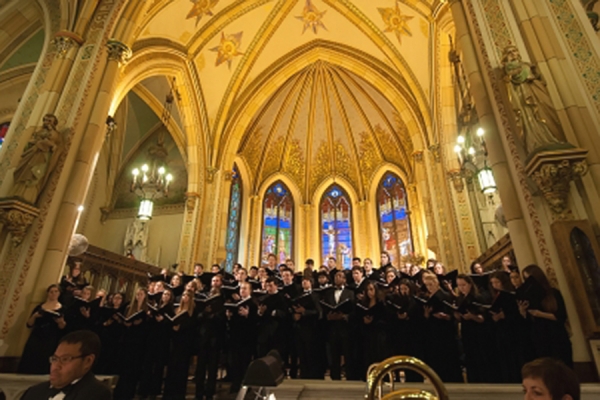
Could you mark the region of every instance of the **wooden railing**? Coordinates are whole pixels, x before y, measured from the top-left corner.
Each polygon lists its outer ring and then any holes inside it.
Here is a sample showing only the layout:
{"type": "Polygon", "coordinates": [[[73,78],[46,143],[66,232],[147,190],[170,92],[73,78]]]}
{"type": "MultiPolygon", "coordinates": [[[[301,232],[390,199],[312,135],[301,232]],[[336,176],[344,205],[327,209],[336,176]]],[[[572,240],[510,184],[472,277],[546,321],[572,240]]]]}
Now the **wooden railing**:
{"type": "Polygon", "coordinates": [[[509,234],[507,233],[488,249],[478,257],[475,261],[481,264],[484,270],[488,270],[497,269],[501,267],[502,258],[506,255],[510,256],[514,263],[515,259],[512,243],[509,234]]]}
{"type": "Polygon", "coordinates": [[[161,271],[158,267],[126,257],[122,255],[90,245],[87,251],[80,256],[73,259],[82,261],[82,271],[88,282],[96,289],[104,289],[110,293],[119,292],[124,293],[127,299],[131,299],[133,295],[138,287],[145,287],[147,283],[147,273],[157,274],[161,271]]]}

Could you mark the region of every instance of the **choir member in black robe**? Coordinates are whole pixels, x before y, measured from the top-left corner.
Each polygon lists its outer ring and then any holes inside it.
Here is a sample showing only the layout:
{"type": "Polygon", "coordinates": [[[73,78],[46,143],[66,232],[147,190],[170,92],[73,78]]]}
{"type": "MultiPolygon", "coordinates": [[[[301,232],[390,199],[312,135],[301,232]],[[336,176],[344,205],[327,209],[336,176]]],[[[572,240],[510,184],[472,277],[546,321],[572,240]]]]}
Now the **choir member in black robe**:
{"type": "Polygon", "coordinates": [[[311,275],[304,275],[302,282],[302,292],[292,302],[292,308],[294,324],[294,335],[297,346],[297,352],[299,356],[300,366],[300,379],[322,379],[321,368],[317,354],[318,347],[315,344],[319,338],[318,323],[322,313],[319,303],[319,296],[312,291],[313,281],[311,275]]]}
{"type": "Polygon", "coordinates": [[[140,381],[139,395],[143,400],[150,396],[155,397],[161,394],[163,381],[164,371],[169,359],[170,341],[172,326],[166,316],[174,316],[173,301],[173,293],[168,289],[163,291],[160,300],[152,305],[152,309],[148,310],[148,316],[146,327],[148,334],[145,346],[143,362],[142,375],[140,381]]]}
{"type": "Polygon", "coordinates": [[[369,258],[365,258],[364,261],[364,277],[369,280],[371,280],[378,281],[380,278],[380,274],[378,270],[373,267],[373,261],[369,258]]]}
{"type": "Polygon", "coordinates": [[[183,400],[186,396],[188,377],[188,373],[195,333],[195,325],[193,319],[195,303],[193,293],[189,291],[185,291],[181,298],[181,302],[175,313],[173,322],[171,322],[171,336],[170,351],[167,372],[163,397],[164,400],[183,400]]]}
{"type": "Polygon", "coordinates": [[[380,260],[381,266],[379,270],[380,274],[385,274],[390,267],[394,268],[392,264],[391,263],[391,259],[388,252],[384,251],[382,251],[380,256],[380,260]]]}
{"type": "Polygon", "coordinates": [[[543,291],[543,298],[540,299],[539,304],[534,304],[531,300],[527,301],[522,301],[519,303],[521,314],[529,319],[531,331],[531,338],[535,352],[537,358],[544,357],[551,357],[559,359],[564,362],[567,366],[573,367],[572,346],[565,325],[567,321],[567,316],[565,304],[562,295],[558,289],[552,288],[546,276],[541,268],[536,265],[528,265],[522,272],[524,280],[531,277],[535,282],[543,291]]]}
{"type": "Polygon", "coordinates": [[[341,380],[341,370],[342,356],[346,361],[346,369],[353,367],[348,365],[350,344],[349,337],[349,318],[352,311],[344,309],[338,309],[332,310],[331,307],[341,306],[347,302],[353,307],[355,299],[352,291],[345,287],[346,281],[345,273],[339,270],[335,275],[334,281],[335,285],[333,289],[326,292],[323,298],[322,303],[323,312],[327,314],[323,317],[327,319],[328,340],[331,356],[330,375],[332,380],[341,380]],[[326,304],[329,308],[324,307],[326,304]]]}
{"type": "Polygon", "coordinates": [[[148,299],[145,289],[139,288],[136,292],[133,300],[123,315],[126,319],[121,321],[125,328],[122,336],[120,356],[120,369],[119,378],[113,394],[115,400],[126,400],[133,399],[136,393],[137,386],[141,377],[143,366],[140,361],[144,359],[148,332],[146,321],[148,307],[147,304],[148,299]]]}
{"type": "Polygon", "coordinates": [[[498,377],[495,381],[502,383],[517,383],[521,381],[520,371],[525,362],[533,357],[531,346],[525,346],[529,341],[529,331],[527,321],[520,315],[513,287],[510,281],[508,274],[503,271],[494,271],[490,277],[490,285],[492,296],[492,305],[490,312],[493,323],[493,339],[495,344],[496,356],[495,364],[498,370],[498,377]],[[528,348],[531,355],[527,355],[528,348]]]}
{"type": "Polygon", "coordinates": [[[252,284],[243,281],[240,285],[239,300],[235,304],[226,304],[226,314],[230,340],[228,360],[229,360],[229,371],[231,375],[231,382],[230,393],[235,393],[239,392],[245,372],[252,359],[256,342],[256,327],[258,318],[257,311],[257,306],[254,300],[251,296],[252,292],[252,284]]]}
{"type": "Polygon", "coordinates": [[[120,352],[120,343],[125,327],[119,320],[116,314],[119,312],[123,312],[125,307],[123,295],[120,293],[115,293],[112,297],[112,302],[111,307],[106,307],[108,310],[100,310],[100,313],[107,312],[107,318],[101,320],[100,340],[102,344],[101,351],[97,367],[99,374],[114,375],[118,375],[119,371],[120,352]]]}
{"type": "Polygon", "coordinates": [[[31,333],[25,346],[18,368],[18,373],[27,374],[48,374],[49,370],[49,357],[53,355],[66,324],[65,320],[62,314],[64,309],[59,301],[60,290],[58,285],[54,284],[48,287],[46,291],[46,298],[45,302],[35,307],[27,321],[27,327],[31,329],[31,333]]]}
{"type": "Polygon", "coordinates": [[[386,332],[385,315],[384,294],[374,282],[368,282],[366,286],[364,298],[356,305],[356,314],[358,322],[359,330],[358,346],[361,350],[360,359],[360,376],[362,380],[366,380],[367,370],[370,365],[383,361],[386,355],[386,332]]]}
{"type": "MultiPolygon", "coordinates": [[[[298,356],[296,338],[294,334],[294,322],[292,313],[288,312],[281,325],[280,331],[285,339],[282,343],[283,345],[281,357],[284,362],[285,367],[290,377],[295,379],[298,375],[298,356]]],[[[302,292],[301,286],[295,283],[294,271],[287,267],[280,269],[282,284],[280,291],[286,301],[287,309],[289,312],[291,309],[291,300],[299,296],[302,292]]]]}
{"type": "Polygon", "coordinates": [[[288,314],[286,302],[282,294],[279,292],[276,278],[270,277],[265,282],[265,286],[267,294],[259,299],[257,313],[258,317],[258,334],[257,338],[258,356],[262,357],[272,350],[277,350],[281,355],[283,346],[283,341],[288,339],[281,334],[283,322],[288,314]]]}
{"type": "Polygon", "coordinates": [[[62,277],[60,284],[60,288],[61,292],[59,300],[66,310],[72,303],[74,296],[81,296],[81,290],[88,285],[88,284],[82,273],[82,263],[79,261],[75,261],[73,265],[70,266],[69,274],[62,277]]]}
{"type": "Polygon", "coordinates": [[[456,326],[450,311],[443,301],[452,302],[453,297],[441,290],[438,279],[434,274],[426,272],[422,278],[428,292],[428,303],[424,307],[424,316],[427,321],[428,331],[425,333],[428,335],[427,354],[427,362],[436,372],[444,382],[463,382],[461,369],[459,359],[459,352],[456,326]]]}
{"type": "MultiPolygon", "coordinates": [[[[391,294],[387,299],[387,327],[388,331],[387,338],[391,352],[388,356],[405,355],[415,357],[419,359],[425,359],[424,352],[424,342],[422,333],[425,329],[424,322],[424,318],[420,309],[415,302],[416,289],[413,283],[407,279],[400,280],[399,290],[391,294]]],[[[407,382],[422,382],[423,379],[420,374],[412,371],[406,370],[405,375],[407,382]]]]}
{"type": "Polygon", "coordinates": [[[468,275],[460,274],[457,278],[457,286],[460,294],[457,300],[457,309],[454,313],[456,320],[460,322],[461,329],[460,329],[468,380],[469,383],[473,383],[494,382],[497,375],[494,367],[494,361],[493,346],[490,346],[490,339],[492,336],[492,331],[488,319],[486,319],[482,305],[484,301],[473,281],[468,275]]]}
{"type": "Polygon", "coordinates": [[[197,324],[198,328],[197,339],[197,363],[195,375],[196,398],[202,399],[204,395],[207,399],[212,399],[215,394],[219,358],[221,350],[223,347],[226,331],[225,314],[223,306],[224,301],[221,291],[223,284],[221,275],[217,274],[212,279],[212,286],[207,298],[211,300],[203,304],[202,308],[199,307],[197,314],[197,324]]]}
{"type": "Polygon", "coordinates": [[[510,280],[515,289],[518,289],[523,283],[523,281],[518,269],[515,269],[510,272],[510,280]]]}
{"type": "MultiPolygon", "coordinates": [[[[80,296],[75,296],[72,301],[70,307],[65,312],[65,321],[67,322],[67,326],[64,332],[65,334],[79,330],[93,330],[94,326],[94,317],[96,316],[91,314],[97,314],[98,307],[84,302],[90,302],[92,298],[93,287],[87,286],[81,290],[80,296]]],[[[99,304],[99,301],[92,304],[99,304]]]]}

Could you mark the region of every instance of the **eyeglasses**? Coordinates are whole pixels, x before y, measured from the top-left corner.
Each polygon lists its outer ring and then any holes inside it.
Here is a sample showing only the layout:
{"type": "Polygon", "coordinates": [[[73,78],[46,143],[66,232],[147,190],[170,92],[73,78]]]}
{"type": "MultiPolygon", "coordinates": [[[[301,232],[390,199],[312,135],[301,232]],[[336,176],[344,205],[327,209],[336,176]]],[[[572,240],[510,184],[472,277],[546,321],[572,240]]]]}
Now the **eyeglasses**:
{"type": "Polygon", "coordinates": [[[69,363],[74,360],[76,359],[83,358],[87,356],[87,354],[81,354],[83,355],[75,356],[65,356],[59,357],[54,355],[49,357],[49,361],[51,364],[54,363],[58,363],[62,365],[69,363]]]}

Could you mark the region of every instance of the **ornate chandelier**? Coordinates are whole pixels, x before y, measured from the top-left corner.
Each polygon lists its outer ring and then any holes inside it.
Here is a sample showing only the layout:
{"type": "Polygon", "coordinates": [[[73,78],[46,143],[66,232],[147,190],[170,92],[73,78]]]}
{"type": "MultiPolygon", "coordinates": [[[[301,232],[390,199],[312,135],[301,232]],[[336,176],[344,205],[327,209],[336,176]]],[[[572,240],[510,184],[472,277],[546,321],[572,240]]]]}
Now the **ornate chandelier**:
{"type": "Polygon", "coordinates": [[[168,152],[164,145],[164,140],[167,122],[170,120],[172,106],[174,101],[173,88],[172,86],[166,98],[161,121],[164,129],[159,132],[157,143],[148,149],[148,161],[141,166],[132,169],[132,180],[130,190],[136,194],[140,199],[140,203],[137,218],[141,220],[150,220],[153,214],[154,202],[159,199],[164,197],[168,197],[169,187],[174,178],[172,174],[167,171],[167,161],[168,152]]]}

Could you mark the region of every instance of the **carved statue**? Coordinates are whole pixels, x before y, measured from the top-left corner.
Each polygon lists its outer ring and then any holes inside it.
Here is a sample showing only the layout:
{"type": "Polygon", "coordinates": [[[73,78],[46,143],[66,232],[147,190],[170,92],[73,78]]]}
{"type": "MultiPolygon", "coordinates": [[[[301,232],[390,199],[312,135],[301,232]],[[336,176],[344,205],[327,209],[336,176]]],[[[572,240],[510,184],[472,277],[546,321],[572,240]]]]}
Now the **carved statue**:
{"type": "Polygon", "coordinates": [[[45,186],[50,175],[56,166],[59,158],[63,150],[63,142],[61,134],[56,129],[58,121],[55,115],[48,114],[43,117],[43,125],[42,130],[35,132],[26,147],[14,172],[14,185],[11,194],[33,204],[37,202],[39,195],[45,186]]]}
{"type": "Polygon", "coordinates": [[[125,236],[124,247],[126,256],[133,256],[134,259],[144,262],[146,262],[147,254],[148,236],[149,232],[149,226],[147,222],[135,219],[128,227],[125,236]]]}
{"type": "Polygon", "coordinates": [[[515,46],[507,46],[504,50],[502,59],[509,98],[516,115],[520,138],[528,155],[544,146],[565,142],[564,134],[561,128],[558,116],[553,106],[545,83],[536,67],[523,61],[518,50],[515,46]]]}

